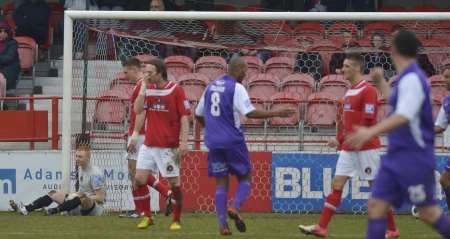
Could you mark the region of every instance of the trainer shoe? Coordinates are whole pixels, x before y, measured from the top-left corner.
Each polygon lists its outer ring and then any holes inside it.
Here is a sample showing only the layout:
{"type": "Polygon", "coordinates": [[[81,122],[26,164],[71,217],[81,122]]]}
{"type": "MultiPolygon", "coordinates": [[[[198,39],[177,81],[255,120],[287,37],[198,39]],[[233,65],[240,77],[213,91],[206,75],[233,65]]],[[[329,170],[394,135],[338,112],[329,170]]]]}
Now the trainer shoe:
{"type": "Polygon", "coordinates": [[[120,214],[119,213],[119,218],[140,218],[141,216],[141,215],[134,211],[127,211],[127,212],[120,214]]]}
{"type": "Polygon", "coordinates": [[[232,234],[229,228],[227,227],[223,228],[220,228],[219,233],[220,231],[220,235],[224,236],[228,236],[232,235],[232,234]]]}
{"type": "Polygon", "coordinates": [[[400,234],[399,230],[397,229],[393,230],[387,230],[385,237],[386,238],[388,239],[393,238],[399,238],[400,234]]]}
{"type": "Polygon", "coordinates": [[[24,204],[21,202],[20,203],[18,206],[18,211],[21,215],[25,215],[25,216],[29,214],[29,213],[26,208],[24,204]]]}
{"type": "Polygon", "coordinates": [[[308,225],[310,226],[303,225],[299,225],[298,227],[302,233],[306,234],[307,235],[313,235],[317,237],[327,237],[327,229],[323,228],[318,225],[308,225]]]}
{"type": "Polygon", "coordinates": [[[181,226],[180,222],[175,221],[174,223],[173,221],[169,228],[170,230],[174,231],[181,230],[181,226]]]}
{"type": "Polygon", "coordinates": [[[138,229],[145,229],[150,226],[153,225],[153,221],[150,217],[146,216],[144,216],[140,223],[137,226],[138,229]]]}
{"type": "Polygon", "coordinates": [[[52,207],[54,208],[46,208],[45,210],[45,214],[48,215],[52,215],[56,214],[60,212],[58,208],[56,207],[52,207]]]}
{"type": "Polygon", "coordinates": [[[245,232],[246,230],[246,226],[242,218],[237,210],[233,208],[228,208],[228,216],[232,219],[234,220],[235,224],[236,227],[239,232],[245,232]]]}

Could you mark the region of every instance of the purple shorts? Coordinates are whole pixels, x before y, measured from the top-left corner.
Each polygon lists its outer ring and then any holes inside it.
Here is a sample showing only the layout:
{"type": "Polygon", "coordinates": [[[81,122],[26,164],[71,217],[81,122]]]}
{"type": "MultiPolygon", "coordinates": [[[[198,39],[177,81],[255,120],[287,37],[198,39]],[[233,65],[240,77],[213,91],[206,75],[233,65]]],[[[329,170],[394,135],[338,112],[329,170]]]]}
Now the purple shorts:
{"type": "Polygon", "coordinates": [[[250,173],[251,169],[251,164],[247,147],[245,143],[244,143],[232,148],[224,149],[210,149],[208,155],[208,175],[211,177],[225,177],[230,174],[238,176],[244,176],[250,173]]]}
{"type": "Polygon", "coordinates": [[[421,167],[408,167],[408,170],[403,170],[400,172],[396,172],[382,165],[374,182],[372,189],[372,198],[383,200],[398,208],[405,202],[409,202],[417,206],[428,206],[436,204],[435,193],[436,188],[434,170],[428,170],[421,167]]]}

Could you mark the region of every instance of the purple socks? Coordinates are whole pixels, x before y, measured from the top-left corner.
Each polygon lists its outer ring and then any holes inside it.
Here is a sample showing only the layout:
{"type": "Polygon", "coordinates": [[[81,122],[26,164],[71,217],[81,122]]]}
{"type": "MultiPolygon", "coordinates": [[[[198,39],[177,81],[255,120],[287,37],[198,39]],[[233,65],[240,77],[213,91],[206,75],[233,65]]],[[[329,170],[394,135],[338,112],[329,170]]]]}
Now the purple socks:
{"type": "Polygon", "coordinates": [[[369,219],[368,227],[366,237],[366,239],[384,239],[385,237],[386,230],[387,226],[387,219],[385,218],[381,218],[379,219],[369,219]]]}
{"type": "Polygon", "coordinates": [[[433,226],[444,238],[449,239],[450,239],[450,218],[443,213],[442,213],[438,220],[437,220],[433,226]]]}
{"type": "Polygon", "coordinates": [[[233,200],[233,208],[239,211],[243,203],[245,202],[249,195],[251,188],[250,182],[248,181],[242,181],[238,184],[234,199],[233,200]]]}
{"type": "Polygon", "coordinates": [[[222,228],[228,227],[227,224],[227,191],[225,187],[217,184],[216,189],[215,202],[216,208],[216,212],[218,219],[219,223],[219,227],[222,228]]]}
{"type": "Polygon", "coordinates": [[[447,206],[450,211],[450,186],[448,187],[447,187],[443,189],[446,197],[447,206]]]}

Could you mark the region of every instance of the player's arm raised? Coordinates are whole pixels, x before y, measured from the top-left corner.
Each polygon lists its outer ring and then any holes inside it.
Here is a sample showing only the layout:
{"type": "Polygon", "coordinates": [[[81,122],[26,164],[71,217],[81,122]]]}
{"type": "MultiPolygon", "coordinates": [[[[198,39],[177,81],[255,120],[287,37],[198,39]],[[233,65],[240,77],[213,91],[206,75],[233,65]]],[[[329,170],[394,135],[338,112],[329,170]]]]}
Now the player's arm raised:
{"type": "Polygon", "coordinates": [[[381,134],[389,132],[401,126],[409,123],[419,112],[425,99],[425,93],[423,92],[421,83],[419,79],[416,75],[412,75],[409,79],[402,80],[399,84],[399,95],[395,112],[389,117],[377,124],[369,128],[365,127],[358,127],[355,133],[351,135],[346,139],[346,143],[358,149],[365,143],[372,138],[381,134]]]}
{"type": "Polygon", "coordinates": [[[385,80],[384,76],[384,72],[383,68],[379,67],[374,67],[376,68],[372,68],[370,72],[370,75],[374,82],[377,88],[378,88],[382,95],[382,98],[387,99],[389,98],[391,89],[390,84],[385,80]]]}

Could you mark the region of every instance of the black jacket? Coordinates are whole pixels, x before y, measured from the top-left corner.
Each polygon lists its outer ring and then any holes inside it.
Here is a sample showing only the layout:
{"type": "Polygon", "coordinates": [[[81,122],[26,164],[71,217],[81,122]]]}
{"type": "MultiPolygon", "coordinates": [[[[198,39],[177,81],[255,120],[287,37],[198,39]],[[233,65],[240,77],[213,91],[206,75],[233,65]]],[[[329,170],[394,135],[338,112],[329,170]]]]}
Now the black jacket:
{"type": "Polygon", "coordinates": [[[20,62],[18,52],[18,45],[15,39],[8,39],[5,43],[5,47],[4,51],[0,53],[0,72],[3,74],[7,81],[7,90],[15,88],[19,77],[20,71],[20,62]]]}
{"type": "Polygon", "coordinates": [[[26,1],[18,7],[13,13],[13,17],[15,22],[17,26],[16,33],[17,36],[29,36],[33,38],[39,44],[44,44],[48,38],[49,24],[50,13],[50,9],[47,3],[43,1],[38,1],[33,3],[29,1],[26,1]]]}
{"type": "MultiPolygon", "coordinates": [[[[96,0],[96,4],[97,3],[99,7],[103,7],[104,6],[109,7],[111,8],[116,6],[120,6],[125,8],[127,6],[128,2],[127,0],[96,0]]],[[[148,3],[148,4],[149,5],[151,3],[148,3]]],[[[150,1],[146,1],[148,2],[150,1]]]]}

